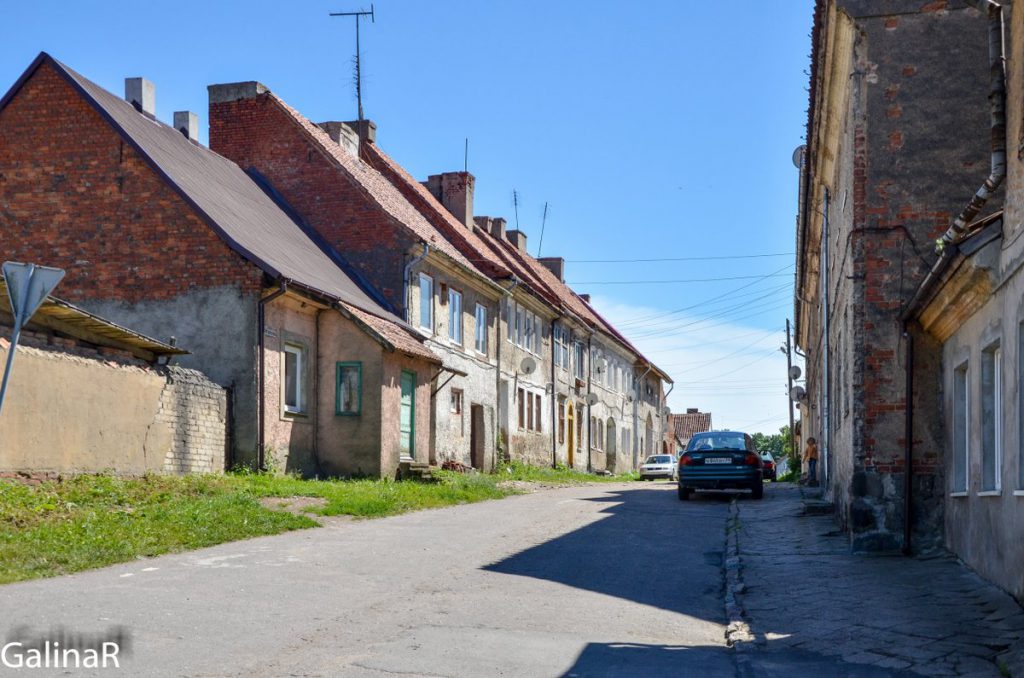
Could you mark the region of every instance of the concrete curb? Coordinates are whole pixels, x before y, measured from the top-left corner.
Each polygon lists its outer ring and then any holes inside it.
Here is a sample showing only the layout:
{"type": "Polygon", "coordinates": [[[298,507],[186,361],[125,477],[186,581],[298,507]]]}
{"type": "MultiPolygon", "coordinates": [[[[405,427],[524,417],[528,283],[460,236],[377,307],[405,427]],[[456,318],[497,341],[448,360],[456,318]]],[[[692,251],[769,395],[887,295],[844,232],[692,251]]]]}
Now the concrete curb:
{"type": "Polygon", "coordinates": [[[743,567],[739,543],[739,535],[741,527],[738,502],[734,498],[730,503],[729,516],[726,522],[726,544],[724,556],[725,586],[725,608],[727,625],[725,634],[727,644],[741,654],[751,651],[754,647],[755,637],[746,620],[742,597],[746,589],[743,577],[743,567]]]}

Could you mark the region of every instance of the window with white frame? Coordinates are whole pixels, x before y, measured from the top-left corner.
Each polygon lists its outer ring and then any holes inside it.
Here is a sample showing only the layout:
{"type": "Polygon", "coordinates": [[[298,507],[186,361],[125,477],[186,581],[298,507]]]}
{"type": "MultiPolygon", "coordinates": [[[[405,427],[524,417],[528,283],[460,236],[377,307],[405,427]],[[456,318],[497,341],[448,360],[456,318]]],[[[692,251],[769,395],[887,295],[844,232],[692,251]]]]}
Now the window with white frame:
{"type": "Polygon", "coordinates": [[[483,355],[487,355],[488,347],[487,308],[480,304],[476,304],[475,309],[475,350],[483,355]]]}
{"type": "Polygon", "coordinates": [[[463,390],[452,388],[450,394],[450,398],[451,402],[450,407],[450,412],[455,415],[461,415],[463,411],[463,390]]]}
{"type": "Polygon", "coordinates": [[[462,345],[463,341],[462,304],[462,296],[461,292],[449,288],[448,298],[449,314],[449,326],[448,330],[449,336],[452,342],[460,346],[462,345]]]}
{"type": "Polygon", "coordinates": [[[1018,327],[1018,352],[1017,356],[1018,374],[1017,386],[1018,400],[1018,411],[1017,415],[1019,431],[1018,436],[1018,464],[1017,487],[1018,491],[1024,491],[1024,321],[1018,327]]]}
{"type": "Polygon", "coordinates": [[[554,362],[556,366],[566,370],[569,370],[569,352],[570,334],[567,328],[559,324],[555,324],[554,329],[554,362]]]}
{"type": "Polygon", "coordinates": [[[958,493],[966,493],[968,489],[969,473],[969,441],[970,437],[969,422],[969,365],[965,362],[954,370],[953,377],[953,415],[952,419],[953,439],[953,482],[952,491],[958,493]]]}
{"type": "Polygon", "coordinates": [[[283,355],[283,368],[284,378],[282,383],[284,412],[296,414],[305,412],[304,382],[305,348],[296,344],[285,344],[283,355]]]}
{"type": "Polygon", "coordinates": [[[509,302],[509,316],[508,337],[509,341],[518,346],[535,354],[539,355],[542,348],[543,321],[540,317],[514,302],[509,302]]]}
{"type": "Polygon", "coordinates": [[[430,332],[433,332],[433,278],[423,273],[419,273],[419,280],[420,303],[419,314],[419,323],[420,327],[430,332]]]}
{"type": "Polygon", "coordinates": [[[573,373],[576,378],[581,380],[585,379],[584,344],[578,341],[574,343],[574,358],[573,373]]]}
{"type": "Polygon", "coordinates": [[[981,381],[982,462],[981,488],[982,492],[999,492],[1001,488],[1002,444],[1001,417],[1001,388],[1000,365],[1001,351],[998,342],[982,351],[981,381]]]}

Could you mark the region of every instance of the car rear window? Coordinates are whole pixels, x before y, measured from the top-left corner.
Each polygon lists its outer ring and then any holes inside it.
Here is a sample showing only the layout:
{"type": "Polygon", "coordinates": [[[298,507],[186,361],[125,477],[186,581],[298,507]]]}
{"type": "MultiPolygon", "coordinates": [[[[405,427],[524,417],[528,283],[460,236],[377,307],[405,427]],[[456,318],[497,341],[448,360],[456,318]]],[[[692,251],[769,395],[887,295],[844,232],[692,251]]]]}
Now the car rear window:
{"type": "Polygon", "coordinates": [[[690,440],[686,451],[719,451],[723,450],[742,451],[746,451],[746,444],[745,439],[742,433],[721,433],[717,434],[696,436],[690,440]]]}
{"type": "Polygon", "coordinates": [[[673,462],[673,457],[666,455],[661,455],[650,458],[654,461],[649,461],[649,463],[667,464],[673,462]]]}

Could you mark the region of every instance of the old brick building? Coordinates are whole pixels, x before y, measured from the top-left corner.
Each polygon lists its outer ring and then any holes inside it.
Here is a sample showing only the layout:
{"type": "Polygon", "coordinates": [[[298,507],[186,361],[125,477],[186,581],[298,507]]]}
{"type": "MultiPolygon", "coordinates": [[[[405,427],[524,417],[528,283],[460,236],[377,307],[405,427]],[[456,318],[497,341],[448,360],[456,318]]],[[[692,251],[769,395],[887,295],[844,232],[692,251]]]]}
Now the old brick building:
{"type": "Polygon", "coordinates": [[[141,77],[126,81],[126,100],[116,96],[42,53],[0,102],[0,232],[4,258],[58,266],[67,270],[60,292],[84,308],[159,338],[175,337],[192,351],[181,364],[198,368],[231,392],[233,459],[238,462],[275,461],[281,468],[307,473],[393,474],[401,458],[429,448],[431,378],[439,361],[337,253],[300,223],[270,183],[196,143],[196,117],[186,112],[175,114],[174,128],[155,119],[155,89],[141,77]]]}
{"type": "MultiPolygon", "coordinates": [[[[915,547],[925,549],[940,542],[943,519],[942,427],[936,416],[913,418],[911,483],[906,484],[907,421],[905,337],[901,313],[937,257],[933,245],[989,172],[989,67],[985,16],[965,2],[901,0],[883,3],[854,0],[818,0],[815,11],[809,120],[801,179],[795,312],[797,345],[807,353],[807,398],[801,405],[803,437],[817,437],[822,455],[820,471],[855,549],[893,549],[904,545],[908,527],[915,547]]],[[[937,348],[925,335],[917,343],[918,359],[913,362],[914,409],[940,412],[937,348]]]]}

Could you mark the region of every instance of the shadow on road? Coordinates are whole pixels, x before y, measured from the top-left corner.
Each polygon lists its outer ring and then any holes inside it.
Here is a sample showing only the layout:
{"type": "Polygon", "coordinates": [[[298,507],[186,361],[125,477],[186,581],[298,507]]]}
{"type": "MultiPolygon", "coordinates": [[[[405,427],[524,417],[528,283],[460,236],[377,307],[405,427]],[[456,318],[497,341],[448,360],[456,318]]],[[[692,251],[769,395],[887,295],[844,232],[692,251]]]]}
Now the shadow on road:
{"type": "Polygon", "coordinates": [[[679,502],[673,485],[660,491],[653,488],[618,490],[583,500],[606,504],[602,511],[607,517],[485,567],[488,571],[542,579],[720,623],[724,620],[721,569],[725,522],[730,495],[699,495],[689,502],[679,502]]]}
{"type": "Polygon", "coordinates": [[[614,676],[672,676],[676,677],[730,675],[734,673],[731,651],[723,647],[694,647],[621,643],[588,643],[572,667],[563,674],[562,678],[614,676]]]}

